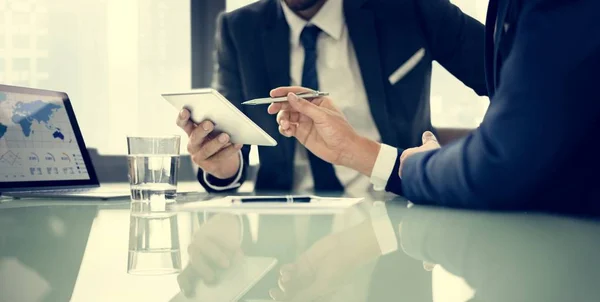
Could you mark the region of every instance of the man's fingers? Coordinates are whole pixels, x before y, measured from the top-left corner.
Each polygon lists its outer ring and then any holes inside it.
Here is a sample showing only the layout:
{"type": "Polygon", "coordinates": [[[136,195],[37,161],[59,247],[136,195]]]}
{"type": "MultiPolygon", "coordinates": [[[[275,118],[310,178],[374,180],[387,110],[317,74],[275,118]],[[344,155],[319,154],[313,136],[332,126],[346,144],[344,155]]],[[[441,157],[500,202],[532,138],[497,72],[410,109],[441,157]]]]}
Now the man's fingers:
{"type": "Polygon", "coordinates": [[[433,133],[429,131],[425,131],[422,136],[422,141],[423,145],[429,142],[438,142],[437,139],[433,133]]]}
{"type": "Polygon", "coordinates": [[[195,271],[196,271],[201,279],[210,282],[214,281],[216,278],[216,272],[195,249],[195,245],[190,245],[188,249],[190,256],[190,262],[195,271]]]}
{"type": "Polygon", "coordinates": [[[267,112],[272,115],[277,114],[280,112],[281,108],[281,103],[271,103],[268,107],[267,112]]]}
{"type": "Polygon", "coordinates": [[[317,105],[304,99],[299,97],[292,93],[288,93],[288,102],[293,109],[309,117],[315,122],[323,122],[328,114],[324,111],[317,105]]]}
{"type": "Polygon", "coordinates": [[[278,285],[279,289],[287,294],[292,296],[301,291],[304,287],[309,286],[309,283],[304,280],[300,280],[300,276],[293,277],[295,276],[291,274],[289,275],[282,275],[278,280],[278,285]]]}
{"type": "Polygon", "coordinates": [[[284,110],[279,112],[276,118],[277,123],[285,130],[289,129],[289,125],[291,125],[298,124],[300,120],[301,115],[299,112],[293,111],[284,110]]]}
{"type": "Polygon", "coordinates": [[[271,103],[268,108],[268,113],[272,115],[276,114],[281,111],[284,110],[289,110],[291,107],[288,102],[278,102],[276,103],[271,103]]]}
{"type": "Polygon", "coordinates": [[[290,119],[290,111],[286,110],[282,110],[281,112],[280,110],[276,117],[276,119],[277,123],[281,125],[281,122],[284,120],[289,121],[290,119]]]}
{"type": "Polygon", "coordinates": [[[195,162],[199,162],[204,161],[208,159],[217,153],[222,149],[228,146],[230,142],[230,137],[227,133],[222,133],[209,140],[205,141],[197,151],[192,154],[192,156],[195,162]]]}
{"type": "Polygon", "coordinates": [[[240,246],[241,244],[240,239],[232,240],[229,237],[231,236],[221,236],[217,233],[216,233],[209,235],[211,240],[220,247],[220,250],[226,254],[227,254],[227,256],[231,258],[235,256],[238,252],[241,252],[240,246]]]}
{"type": "Polygon", "coordinates": [[[300,113],[298,112],[293,111],[289,113],[289,121],[292,123],[298,123],[300,119],[300,113]]]}
{"type": "Polygon", "coordinates": [[[435,268],[436,264],[428,262],[423,261],[423,266],[425,270],[431,272],[435,268]]]}
{"type": "Polygon", "coordinates": [[[209,265],[212,267],[219,267],[223,269],[230,267],[230,257],[227,253],[223,251],[219,245],[215,243],[210,240],[206,240],[200,244],[193,244],[191,248],[197,255],[198,253],[201,255],[208,261],[210,261],[209,265]]]}
{"type": "Polygon", "coordinates": [[[287,300],[287,297],[285,293],[281,289],[277,288],[275,289],[273,289],[269,290],[269,294],[271,298],[275,301],[283,301],[287,300]]]}
{"type": "Polygon", "coordinates": [[[189,136],[188,148],[188,152],[191,154],[198,152],[202,146],[206,137],[214,130],[214,124],[209,121],[203,121],[193,130],[189,136]]]}
{"type": "Polygon", "coordinates": [[[190,112],[186,109],[182,109],[179,114],[177,118],[176,123],[179,127],[183,129],[188,136],[190,136],[193,131],[196,127],[196,126],[190,119],[190,112]]]}
{"type": "Polygon", "coordinates": [[[213,155],[208,158],[204,160],[199,160],[196,154],[192,155],[192,161],[200,167],[206,172],[213,175],[218,176],[221,167],[224,162],[234,160],[233,156],[238,156],[237,154],[244,145],[238,144],[229,144],[228,146],[220,150],[213,155]]]}
{"type": "Polygon", "coordinates": [[[198,276],[190,264],[177,276],[177,281],[181,290],[185,296],[189,299],[195,297],[195,291],[196,285],[199,280],[198,276]]]}
{"type": "Polygon", "coordinates": [[[403,162],[407,157],[413,153],[415,148],[410,148],[405,150],[404,150],[401,155],[400,157],[400,161],[403,162]]]}
{"type": "Polygon", "coordinates": [[[296,133],[297,127],[297,126],[293,124],[289,124],[289,128],[285,129],[281,128],[283,127],[281,126],[278,127],[280,133],[284,136],[289,138],[290,137],[294,137],[296,133]]]}
{"type": "MultiPolygon", "coordinates": [[[[281,111],[283,111],[287,110],[291,112],[295,112],[289,102],[278,102],[276,103],[271,103],[268,108],[267,112],[272,115],[276,115],[277,114],[281,111]]],[[[329,98],[325,98],[321,97],[319,98],[315,98],[310,100],[310,104],[311,103],[317,106],[321,106],[321,104],[324,104],[326,108],[327,107],[335,108],[333,104],[329,98]]]]}
{"type": "Polygon", "coordinates": [[[270,297],[277,301],[289,300],[295,293],[289,291],[289,284],[293,279],[294,274],[295,276],[296,270],[296,266],[293,264],[284,264],[280,269],[280,275],[278,279],[278,288],[272,289],[269,291],[270,297]]]}
{"type": "Polygon", "coordinates": [[[233,156],[237,156],[237,154],[244,145],[240,144],[234,144],[226,147],[220,150],[212,156],[206,160],[202,162],[200,166],[207,172],[213,171],[218,168],[219,164],[225,161],[231,160],[233,156]]]}
{"type": "Polygon", "coordinates": [[[324,105],[326,107],[336,108],[335,107],[331,99],[327,97],[317,97],[319,98],[314,98],[310,100],[310,102],[320,107],[324,105]]]}
{"type": "Polygon", "coordinates": [[[272,90],[271,89],[270,96],[273,97],[280,97],[288,95],[290,93],[298,94],[299,93],[309,92],[313,92],[314,90],[308,88],[297,86],[289,86],[285,87],[279,87],[272,90]]]}

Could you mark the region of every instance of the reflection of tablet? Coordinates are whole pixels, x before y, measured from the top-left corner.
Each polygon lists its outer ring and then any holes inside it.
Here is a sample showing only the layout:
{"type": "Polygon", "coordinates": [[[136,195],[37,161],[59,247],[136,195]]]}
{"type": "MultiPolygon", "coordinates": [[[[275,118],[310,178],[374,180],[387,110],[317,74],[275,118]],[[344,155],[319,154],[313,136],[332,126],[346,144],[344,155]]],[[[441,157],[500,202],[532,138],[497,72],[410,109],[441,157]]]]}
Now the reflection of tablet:
{"type": "Polygon", "coordinates": [[[230,301],[238,301],[270,271],[277,263],[277,258],[261,257],[255,257],[245,256],[237,259],[231,263],[231,267],[219,277],[220,281],[217,285],[206,286],[203,282],[199,282],[195,290],[195,298],[187,299],[181,292],[170,301],[177,302],[230,301]]]}
{"type": "Polygon", "coordinates": [[[219,132],[224,132],[230,134],[232,143],[238,143],[247,145],[276,146],[277,142],[263,130],[226,99],[225,97],[215,90],[211,89],[202,89],[181,93],[161,94],[165,99],[179,110],[183,108],[190,110],[192,122],[199,123],[205,120],[211,120],[215,125],[215,129],[219,132]]]}

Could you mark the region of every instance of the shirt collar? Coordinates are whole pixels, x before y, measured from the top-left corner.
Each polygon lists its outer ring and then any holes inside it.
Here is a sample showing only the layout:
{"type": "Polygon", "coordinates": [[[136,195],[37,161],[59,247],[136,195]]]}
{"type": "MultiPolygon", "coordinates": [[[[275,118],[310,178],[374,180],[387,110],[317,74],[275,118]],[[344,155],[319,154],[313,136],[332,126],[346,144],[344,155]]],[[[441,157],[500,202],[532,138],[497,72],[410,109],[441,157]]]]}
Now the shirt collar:
{"type": "Polygon", "coordinates": [[[302,31],[307,24],[312,24],[320,28],[324,32],[337,41],[341,38],[342,33],[345,22],[343,11],[343,0],[327,0],[325,3],[313,18],[309,21],[304,20],[292,11],[283,0],[280,0],[282,5],[283,13],[290,28],[291,34],[290,38],[293,46],[298,46],[300,43],[300,36],[302,31]]]}

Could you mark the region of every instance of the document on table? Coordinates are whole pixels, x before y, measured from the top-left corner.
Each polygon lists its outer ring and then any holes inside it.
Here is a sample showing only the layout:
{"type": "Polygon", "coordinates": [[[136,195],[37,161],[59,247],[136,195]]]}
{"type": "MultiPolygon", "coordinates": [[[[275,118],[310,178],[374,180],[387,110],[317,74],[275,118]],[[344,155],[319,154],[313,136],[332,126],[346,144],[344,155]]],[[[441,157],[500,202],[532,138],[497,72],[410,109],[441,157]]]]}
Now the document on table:
{"type": "Polygon", "coordinates": [[[280,200],[288,200],[286,201],[273,201],[274,196],[252,196],[253,201],[247,202],[240,201],[241,196],[226,196],[228,197],[204,201],[186,203],[176,206],[177,210],[188,211],[194,211],[201,210],[213,212],[257,213],[264,214],[275,214],[279,215],[284,214],[296,215],[304,213],[309,214],[321,214],[340,213],[362,201],[364,198],[350,198],[330,197],[310,196],[310,201],[295,202],[294,199],[301,200],[306,197],[299,198],[292,196],[281,196],[280,200]]]}

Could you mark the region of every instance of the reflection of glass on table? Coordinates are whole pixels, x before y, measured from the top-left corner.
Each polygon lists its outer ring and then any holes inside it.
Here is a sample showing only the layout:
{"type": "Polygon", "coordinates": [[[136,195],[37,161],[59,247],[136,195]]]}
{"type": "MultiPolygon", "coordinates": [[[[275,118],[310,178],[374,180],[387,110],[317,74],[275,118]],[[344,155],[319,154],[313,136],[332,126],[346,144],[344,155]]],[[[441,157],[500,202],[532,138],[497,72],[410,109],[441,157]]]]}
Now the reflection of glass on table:
{"type": "Polygon", "coordinates": [[[181,272],[181,262],[180,245],[179,240],[177,214],[173,213],[148,214],[142,213],[138,213],[132,210],[130,218],[129,248],[128,255],[128,273],[135,275],[160,275],[173,274],[181,272]]]}

